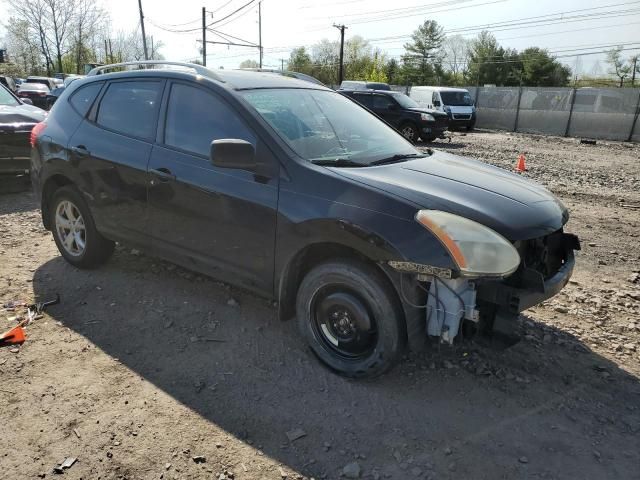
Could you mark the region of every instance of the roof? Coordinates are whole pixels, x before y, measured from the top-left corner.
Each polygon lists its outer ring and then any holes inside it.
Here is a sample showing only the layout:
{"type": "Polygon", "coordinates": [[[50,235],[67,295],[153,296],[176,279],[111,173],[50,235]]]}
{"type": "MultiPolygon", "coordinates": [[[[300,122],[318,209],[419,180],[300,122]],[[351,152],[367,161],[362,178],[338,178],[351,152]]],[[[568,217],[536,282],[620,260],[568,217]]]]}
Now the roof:
{"type": "Polygon", "coordinates": [[[86,78],[106,75],[110,78],[158,76],[158,72],[174,76],[191,77],[203,77],[220,84],[228,88],[236,90],[263,88],[297,88],[330,90],[324,86],[277,73],[240,70],[215,70],[199,65],[180,62],[162,61],[141,61],[99,66],[90,71],[86,78]],[[110,70],[128,67],[139,67],[135,69],[109,73],[104,73],[110,70]],[[166,68],[168,66],[173,68],[166,68]]]}

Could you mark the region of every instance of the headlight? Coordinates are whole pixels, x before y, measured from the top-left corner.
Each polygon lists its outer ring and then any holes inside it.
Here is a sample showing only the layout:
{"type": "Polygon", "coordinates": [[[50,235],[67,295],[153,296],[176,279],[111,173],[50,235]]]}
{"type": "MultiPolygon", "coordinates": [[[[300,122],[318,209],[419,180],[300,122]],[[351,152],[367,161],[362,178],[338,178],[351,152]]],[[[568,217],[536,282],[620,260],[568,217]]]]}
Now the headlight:
{"type": "Polygon", "coordinates": [[[435,119],[431,114],[423,113],[421,115],[421,120],[424,121],[435,121],[435,119]]]}
{"type": "Polygon", "coordinates": [[[419,210],[416,215],[416,220],[435,235],[447,250],[464,276],[478,277],[483,276],[508,276],[516,270],[520,263],[519,254],[512,244],[498,233],[483,225],[471,220],[445,212],[433,210],[419,210]]]}

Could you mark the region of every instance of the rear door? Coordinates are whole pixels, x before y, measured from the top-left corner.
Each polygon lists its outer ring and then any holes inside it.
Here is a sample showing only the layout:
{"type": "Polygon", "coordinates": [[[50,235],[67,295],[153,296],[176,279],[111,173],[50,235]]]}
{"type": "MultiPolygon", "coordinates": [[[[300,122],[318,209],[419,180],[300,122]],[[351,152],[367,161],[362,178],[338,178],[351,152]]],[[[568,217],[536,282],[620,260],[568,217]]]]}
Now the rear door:
{"type": "Polygon", "coordinates": [[[278,181],[278,162],[235,107],[213,91],[194,84],[175,81],[170,85],[162,114],[163,127],[159,133],[157,145],[153,147],[149,168],[149,202],[153,249],[156,254],[229,282],[251,289],[271,294],[273,289],[273,273],[278,181]],[[260,160],[271,167],[272,174],[267,178],[245,170],[214,167],[208,158],[212,140],[226,138],[242,139],[252,143],[260,160]]]}
{"type": "Polygon", "coordinates": [[[88,117],[73,135],[69,143],[70,153],[77,166],[99,229],[114,239],[121,239],[144,248],[150,247],[147,211],[147,168],[152,146],[156,133],[158,113],[165,81],[160,79],[129,79],[108,82],[88,117]]]}

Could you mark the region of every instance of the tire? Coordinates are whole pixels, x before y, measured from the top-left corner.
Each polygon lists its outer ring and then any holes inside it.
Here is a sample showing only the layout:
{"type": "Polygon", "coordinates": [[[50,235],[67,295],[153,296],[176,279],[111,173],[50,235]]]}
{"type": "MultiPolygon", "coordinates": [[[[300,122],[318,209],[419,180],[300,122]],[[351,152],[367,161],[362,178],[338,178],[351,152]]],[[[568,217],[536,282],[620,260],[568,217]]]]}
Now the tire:
{"type": "Polygon", "coordinates": [[[106,262],[113,252],[115,243],[103,237],[96,229],[94,220],[86,203],[77,189],[71,186],[65,186],[55,191],[49,204],[49,219],[54,239],[60,253],[68,262],[76,267],[84,269],[94,268],[106,262]]]}
{"type": "Polygon", "coordinates": [[[397,363],[406,347],[406,326],[401,314],[399,302],[388,280],[375,268],[356,261],[338,259],[316,266],[304,277],[297,294],[296,311],[299,330],[315,354],[328,368],[341,375],[352,378],[371,378],[382,374],[397,363]]]}
{"type": "Polygon", "coordinates": [[[413,143],[417,142],[420,135],[418,129],[414,124],[410,123],[403,123],[400,128],[400,133],[408,140],[413,143]]]}
{"type": "Polygon", "coordinates": [[[466,130],[469,131],[473,131],[475,126],[473,123],[472,125],[470,125],[466,126],[466,130]]]}

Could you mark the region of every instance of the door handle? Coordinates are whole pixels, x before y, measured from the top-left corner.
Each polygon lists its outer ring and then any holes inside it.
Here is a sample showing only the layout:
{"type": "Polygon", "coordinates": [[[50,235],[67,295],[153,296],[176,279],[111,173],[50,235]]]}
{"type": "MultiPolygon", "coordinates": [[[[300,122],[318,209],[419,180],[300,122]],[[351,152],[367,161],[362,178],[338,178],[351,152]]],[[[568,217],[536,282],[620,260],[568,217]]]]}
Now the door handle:
{"type": "Polygon", "coordinates": [[[157,177],[158,177],[159,181],[164,182],[172,181],[176,179],[176,175],[173,174],[169,169],[165,168],[157,168],[159,169],[154,169],[150,170],[150,174],[151,173],[157,177]]]}
{"type": "Polygon", "coordinates": [[[79,156],[89,156],[90,154],[89,150],[83,145],[78,145],[71,148],[71,151],[79,156]]]}

